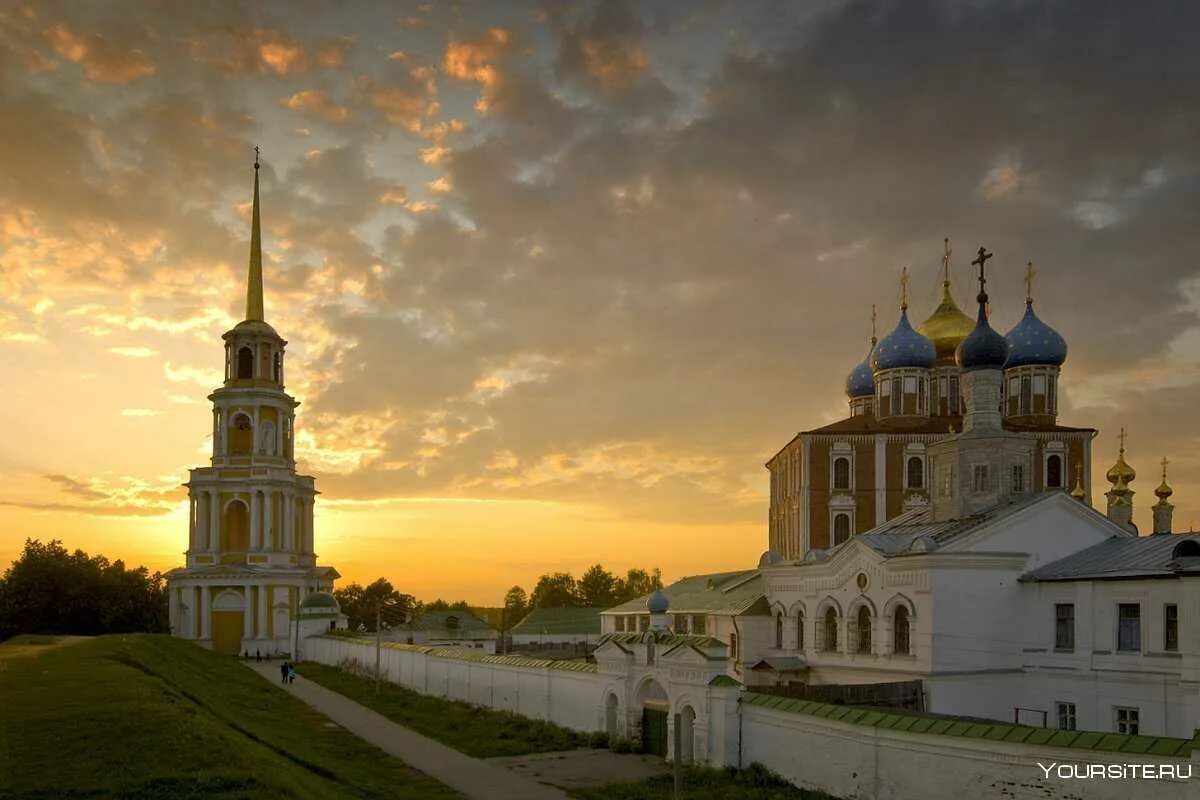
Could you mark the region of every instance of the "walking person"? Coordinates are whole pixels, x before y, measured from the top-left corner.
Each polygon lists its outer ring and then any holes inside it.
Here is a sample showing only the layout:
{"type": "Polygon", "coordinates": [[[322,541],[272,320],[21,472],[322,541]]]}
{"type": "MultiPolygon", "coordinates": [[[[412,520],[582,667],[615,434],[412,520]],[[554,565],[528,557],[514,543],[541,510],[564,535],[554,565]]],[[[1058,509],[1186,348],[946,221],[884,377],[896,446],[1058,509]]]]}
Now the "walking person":
{"type": "Polygon", "coordinates": [[[281,672],[281,682],[286,684],[288,682],[289,672],[289,665],[287,661],[286,661],[281,664],[280,668],[281,672]]]}
{"type": "Polygon", "coordinates": [[[257,649],[256,648],[256,652],[255,656],[256,662],[261,663],[261,651],[257,649]]]}
{"type": "Polygon", "coordinates": [[[289,663],[288,665],[287,682],[289,684],[293,684],[296,677],[296,673],[293,664],[289,663]]]}

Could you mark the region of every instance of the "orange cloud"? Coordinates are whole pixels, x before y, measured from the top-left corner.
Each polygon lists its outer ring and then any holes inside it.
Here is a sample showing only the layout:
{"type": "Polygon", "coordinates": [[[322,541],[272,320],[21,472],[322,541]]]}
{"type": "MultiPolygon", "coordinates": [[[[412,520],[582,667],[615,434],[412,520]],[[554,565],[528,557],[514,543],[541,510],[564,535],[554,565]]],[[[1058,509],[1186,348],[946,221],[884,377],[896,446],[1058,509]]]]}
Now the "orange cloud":
{"type": "Polygon", "coordinates": [[[346,53],[350,40],[344,37],[333,39],[325,40],[317,44],[314,50],[314,61],[318,67],[327,68],[334,68],[344,66],[346,53]]]}
{"type": "Polygon", "coordinates": [[[349,119],[351,113],[348,107],[338,105],[333,101],[325,90],[310,89],[297,92],[281,103],[291,110],[328,122],[343,122],[349,119]]]}
{"type": "Polygon", "coordinates": [[[156,73],[157,64],[138,48],[117,45],[97,34],[79,34],[62,23],[52,27],[45,32],[46,38],[57,54],[65,60],[81,65],[88,80],[93,82],[118,84],[131,82],[156,73]]]}
{"type": "Polygon", "coordinates": [[[606,92],[620,92],[629,86],[647,67],[648,61],[644,51],[638,46],[625,44],[614,40],[586,39],[579,44],[586,74],[606,92]]]}
{"type": "Polygon", "coordinates": [[[381,204],[386,205],[405,205],[408,201],[407,194],[403,186],[393,186],[385,189],[380,193],[378,199],[381,204]]]}
{"type": "Polygon", "coordinates": [[[218,30],[210,31],[189,41],[189,48],[194,60],[212,67],[225,74],[232,75],[268,72],[278,75],[286,75],[306,70],[309,60],[302,45],[283,31],[272,29],[251,29],[247,30],[218,30]]]}
{"type": "Polygon", "coordinates": [[[397,86],[381,86],[370,91],[370,101],[377,108],[381,110],[389,121],[400,125],[414,132],[419,132],[421,128],[421,120],[426,108],[426,98],[423,94],[397,86]]]}
{"type": "Polygon", "coordinates": [[[443,57],[443,71],[452,78],[479,83],[485,89],[476,104],[476,109],[483,113],[491,106],[494,95],[501,82],[501,76],[494,63],[502,57],[511,44],[511,34],[502,28],[492,28],[482,37],[469,40],[453,40],[448,43],[443,57]]]}
{"type": "Polygon", "coordinates": [[[448,177],[444,176],[427,183],[429,190],[436,193],[449,193],[452,189],[452,184],[448,177]]]}

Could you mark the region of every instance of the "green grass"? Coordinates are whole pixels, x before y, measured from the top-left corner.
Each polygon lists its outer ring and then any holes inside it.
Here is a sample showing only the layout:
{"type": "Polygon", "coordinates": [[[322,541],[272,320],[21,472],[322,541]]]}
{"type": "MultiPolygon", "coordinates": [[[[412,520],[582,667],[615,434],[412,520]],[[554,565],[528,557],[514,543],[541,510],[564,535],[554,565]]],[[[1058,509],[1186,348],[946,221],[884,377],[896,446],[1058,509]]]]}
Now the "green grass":
{"type": "Polygon", "coordinates": [[[160,798],[209,798],[259,800],[274,798],[456,798],[451,790],[359,740],[231,658],[219,656],[187,642],[156,635],[115,635],[64,642],[22,636],[0,645],[0,798],[7,800],[110,797],[150,800],[160,798]]]}
{"type": "MultiPolygon", "coordinates": [[[[715,769],[697,766],[684,768],[682,800],[835,800],[830,796],[821,792],[798,788],[756,763],[743,770],[715,769]]],[[[594,788],[576,790],[571,794],[581,800],[673,800],[673,775],[667,774],[636,782],[610,783],[594,788]]]]}
{"type": "Polygon", "coordinates": [[[510,712],[483,708],[467,703],[421,694],[393,684],[383,683],[379,695],[375,694],[374,681],[335,667],[306,662],[298,666],[299,674],[370,708],[393,721],[471,756],[481,758],[567,750],[588,746],[589,736],[548,722],[532,719],[510,712]]]}

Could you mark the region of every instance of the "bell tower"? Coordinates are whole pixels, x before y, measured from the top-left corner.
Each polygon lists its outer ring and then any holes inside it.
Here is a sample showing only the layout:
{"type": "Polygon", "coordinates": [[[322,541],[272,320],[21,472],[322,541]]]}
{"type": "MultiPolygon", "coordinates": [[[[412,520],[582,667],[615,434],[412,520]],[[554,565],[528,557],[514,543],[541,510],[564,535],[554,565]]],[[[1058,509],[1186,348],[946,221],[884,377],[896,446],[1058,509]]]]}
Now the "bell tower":
{"type": "Polygon", "coordinates": [[[189,495],[189,536],[186,567],[170,572],[172,632],[227,652],[242,652],[248,644],[266,653],[291,652],[289,631],[299,602],[310,591],[327,590],[338,575],[331,567],[317,567],[313,533],[313,515],[316,490],[313,477],[297,474],[294,453],[296,400],[285,391],[285,341],[265,319],[259,189],[260,163],[256,147],[249,261],[246,288],[245,318],[224,334],[224,382],[207,397],[212,405],[212,444],[210,466],[192,469],[187,484],[189,495]]]}

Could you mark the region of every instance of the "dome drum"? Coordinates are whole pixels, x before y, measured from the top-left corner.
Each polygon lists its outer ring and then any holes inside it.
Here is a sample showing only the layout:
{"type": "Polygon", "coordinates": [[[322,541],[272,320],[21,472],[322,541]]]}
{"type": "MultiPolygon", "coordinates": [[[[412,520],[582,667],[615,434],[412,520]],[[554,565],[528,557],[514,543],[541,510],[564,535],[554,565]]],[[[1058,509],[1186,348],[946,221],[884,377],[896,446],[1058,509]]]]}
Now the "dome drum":
{"type": "Polygon", "coordinates": [[[929,370],[918,367],[907,367],[882,370],[877,370],[874,375],[876,416],[881,420],[891,419],[897,421],[907,418],[921,419],[929,416],[929,370]]]}
{"type": "Polygon", "coordinates": [[[1053,423],[1057,416],[1059,367],[1047,365],[1029,365],[1005,370],[1004,393],[1004,412],[1006,418],[1033,423],[1053,423]]]}

